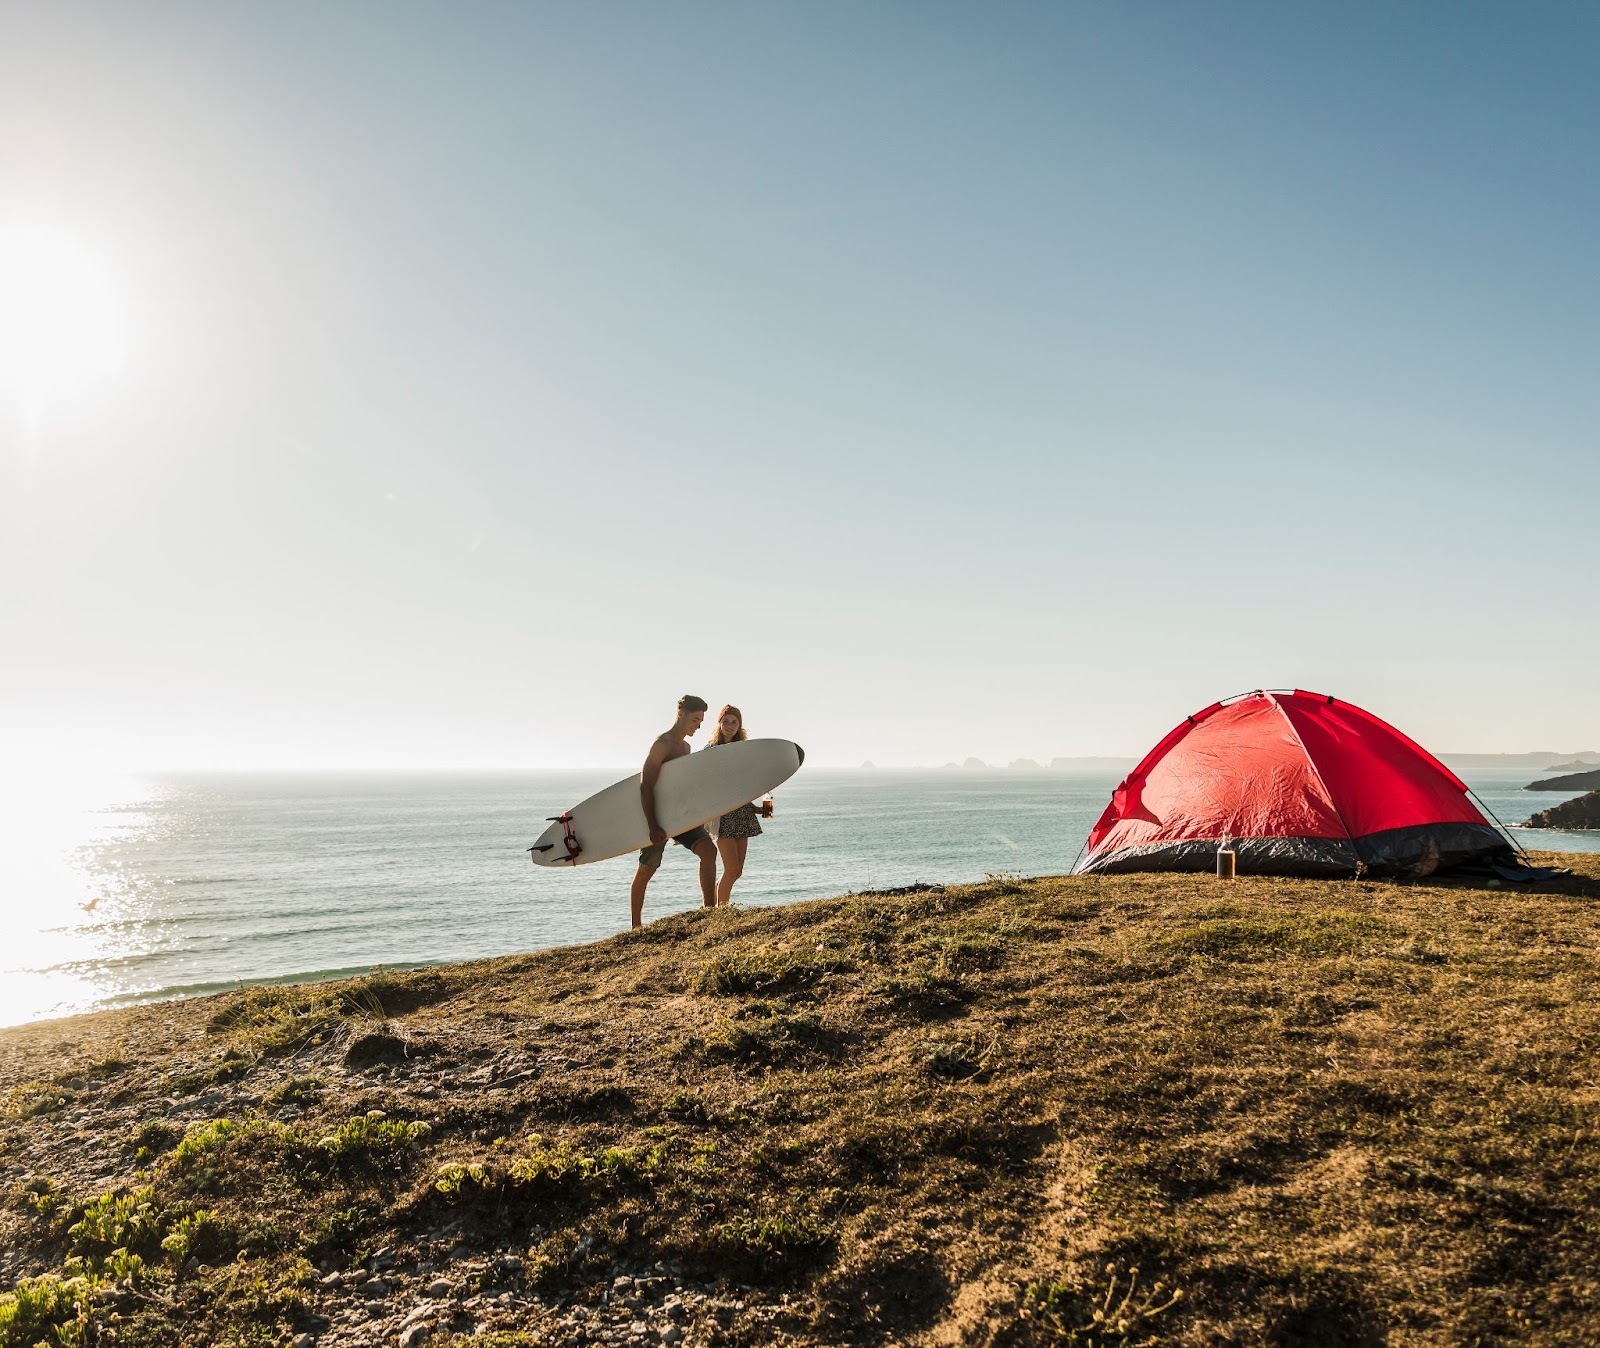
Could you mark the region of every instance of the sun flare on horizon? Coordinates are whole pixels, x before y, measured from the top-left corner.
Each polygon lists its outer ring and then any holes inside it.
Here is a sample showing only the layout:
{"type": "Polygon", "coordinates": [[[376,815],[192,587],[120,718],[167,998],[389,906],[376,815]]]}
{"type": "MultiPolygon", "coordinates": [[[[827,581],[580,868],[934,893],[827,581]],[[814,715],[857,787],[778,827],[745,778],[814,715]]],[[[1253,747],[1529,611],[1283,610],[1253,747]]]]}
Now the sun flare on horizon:
{"type": "Polygon", "coordinates": [[[105,259],[90,245],[70,231],[39,220],[0,222],[0,399],[31,425],[49,409],[78,401],[97,393],[121,371],[127,356],[127,320],[120,287],[105,259]]]}

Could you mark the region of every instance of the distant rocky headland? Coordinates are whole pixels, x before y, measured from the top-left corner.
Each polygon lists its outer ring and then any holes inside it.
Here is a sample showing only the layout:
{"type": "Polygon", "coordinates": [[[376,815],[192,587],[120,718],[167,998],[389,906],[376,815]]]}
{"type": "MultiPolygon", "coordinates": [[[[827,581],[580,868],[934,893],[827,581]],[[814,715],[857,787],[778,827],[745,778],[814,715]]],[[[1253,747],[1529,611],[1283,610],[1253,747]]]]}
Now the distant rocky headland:
{"type": "Polygon", "coordinates": [[[1594,790],[1585,795],[1533,814],[1527,822],[1526,827],[1577,830],[1600,829],[1600,790],[1594,790]]]}
{"type": "Polygon", "coordinates": [[[1593,770],[1544,779],[1530,783],[1523,789],[1531,791],[1589,791],[1600,790],[1600,770],[1593,770]]]}
{"type": "Polygon", "coordinates": [[[1442,751],[1437,756],[1458,773],[1520,769],[1554,772],[1600,767],[1600,751],[1588,750],[1568,753],[1541,751],[1526,753],[1501,753],[1491,754],[1442,751]]]}
{"type": "MultiPolygon", "coordinates": [[[[1054,757],[1049,761],[1048,769],[1087,772],[1126,772],[1139,761],[1131,757],[1054,757]]],[[[960,762],[950,761],[941,765],[945,769],[1001,770],[1000,763],[990,763],[973,755],[960,762]]],[[[1029,772],[1044,771],[1046,766],[1034,758],[1016,758],[1007,763],[1006,769],[1029,772]]],[[[871,767],[870,762],[862,767],[871,767]]]]}

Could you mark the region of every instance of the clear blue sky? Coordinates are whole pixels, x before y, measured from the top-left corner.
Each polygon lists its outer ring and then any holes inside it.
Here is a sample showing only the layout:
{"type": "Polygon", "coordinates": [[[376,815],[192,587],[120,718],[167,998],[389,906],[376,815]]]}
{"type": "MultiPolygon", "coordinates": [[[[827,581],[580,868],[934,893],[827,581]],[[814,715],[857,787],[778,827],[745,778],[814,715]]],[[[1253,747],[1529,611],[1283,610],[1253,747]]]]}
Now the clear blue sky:
{"type": "Polygon", "coordinates": [[[115,276],[128,334],[122,370],[32,425],[0,410],[0,732],[34,748],[152,765],[627,764],[687,689],[744,706],[753,731],[799,738],[823,764],[1141,752],[1188,710],[1249,687],[1299,684],[1357,700],[1437,750],[1597,748],[1600,225],[1600,8],[1574,5],[942,4],[64,5],[9,2],[0,11],[0,219],[29,217],[84,242],[115,276]]]}

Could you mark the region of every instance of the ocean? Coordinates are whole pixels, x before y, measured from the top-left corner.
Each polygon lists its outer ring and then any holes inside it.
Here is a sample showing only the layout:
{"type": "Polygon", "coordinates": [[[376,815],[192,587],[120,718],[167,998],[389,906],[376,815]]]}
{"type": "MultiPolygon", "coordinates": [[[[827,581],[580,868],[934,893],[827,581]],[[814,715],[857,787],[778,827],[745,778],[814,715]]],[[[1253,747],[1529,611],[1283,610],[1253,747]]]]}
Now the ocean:
{"type": "MultiPolygon", "coordinates": [[[[0,1024],[271,981],[296,981],[491,956],[603,938],[626,928],[633,861],[626,857],[569,871],[534,868],[525,851],[551,816],[615,779],[618,773],[569,771],[486,774],[163,775],[54,785],[12,781],[1,801],[13,835],[0,852],[0,1024]]],[[[990,873],[1049,874],[1068,872],[1120,774],[1101,772],[948,769],[928,771],[804,771],[776,793],[777,815],[750,845],[746,873],[734,892],[735,903],[762,906],[918,882],[975,882],[990,873]]],[[[1517,769],[1467,778],[1482,799],[1508,824],[1569,796],[1520,791],[1529,774],[1517,769]]],[[[645,920],[699,905],[695,861],[674,847],[650,887],[645,920]]],[[[1600,852],[1600,834],[1513,831],[1528,848],[1600,852]]]]}

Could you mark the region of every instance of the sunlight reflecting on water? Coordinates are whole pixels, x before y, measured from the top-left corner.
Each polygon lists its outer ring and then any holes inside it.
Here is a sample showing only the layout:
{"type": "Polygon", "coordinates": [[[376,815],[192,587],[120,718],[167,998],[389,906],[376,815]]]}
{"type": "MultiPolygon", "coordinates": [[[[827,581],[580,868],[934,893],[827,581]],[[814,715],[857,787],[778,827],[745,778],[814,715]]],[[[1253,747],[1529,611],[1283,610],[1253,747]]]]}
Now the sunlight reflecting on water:
{"type": "Polygon", "coordinates": [[[0,782],[0,816],[7,820],[8,842],[0,851],[0,1025],[87,1008],[122,990],[104,973],[103,963],[131,949],[131,932],[142,920],[141,882],[104,854],[111,844],[146,825],[143,807],[161,795],[156,784],[125,777],[31,777],[0,782]]]}

